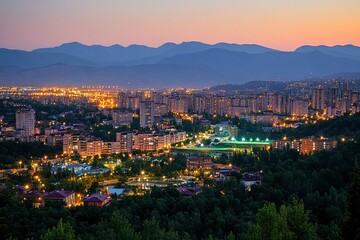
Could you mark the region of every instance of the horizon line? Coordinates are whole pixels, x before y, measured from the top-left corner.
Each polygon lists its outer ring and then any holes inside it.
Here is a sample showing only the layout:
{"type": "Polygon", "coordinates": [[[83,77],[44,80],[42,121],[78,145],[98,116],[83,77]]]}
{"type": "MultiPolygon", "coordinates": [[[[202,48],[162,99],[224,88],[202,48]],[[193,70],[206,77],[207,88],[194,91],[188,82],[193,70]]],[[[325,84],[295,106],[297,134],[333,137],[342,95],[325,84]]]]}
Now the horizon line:
{"type": "Polygon", "coordinates": [[[142,46],[155,49],[160,47],[166,44],[171,44],[180,45],[186,43],[200,43],[210,45],[222,44],[237,45],[255,45],[283,52],[293,52],[297,50],[298,48],[306,46],[315,47],[323,47],[321,46],[330,47],[340,47],[349,46],[360,47],[360,46],[356,45],[352,43],[341,43],[333,45],[320,44],[316,45],[307,44],[303,44],[296,47],[292,50],[282,50],[264,45],[263,45],[256,43],[239,43],[222,41],[220,42],[209,43],[195,40],[190,40],[192,41],[172,42],[173,41],[164,42],[160,44],[153,44],[145,45],[147,44],[134,43],[126,45],[121,45],[120,43],[116,43],[108,45],[96,44],[86,44],[79,41],[75,41],[65,42],[58,45],[47,46],[43,47],[39,47],[30,49],[18,48],[12,48],[0,47],[0,49],[17,50],[25,51],[27,52],[31,52],[38,49],[49,48],[54,48],[59,47],[66,44],[78,44],[89,47],[96,46],[108,47],[119,46],[126,48],[130,47],[131,46],[142,46]]]}

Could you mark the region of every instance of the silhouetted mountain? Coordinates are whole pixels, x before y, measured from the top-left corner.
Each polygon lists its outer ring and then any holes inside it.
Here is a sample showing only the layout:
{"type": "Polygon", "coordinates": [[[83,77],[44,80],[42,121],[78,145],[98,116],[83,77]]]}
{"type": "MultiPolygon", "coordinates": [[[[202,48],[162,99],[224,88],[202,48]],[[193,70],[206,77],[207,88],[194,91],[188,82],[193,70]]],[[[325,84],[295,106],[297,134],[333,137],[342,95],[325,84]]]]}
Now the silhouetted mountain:
{"type": "Polygon", "coordinates": [[[223,84],[214,86],[208,89],[211,91],[225,91],[230,93],[231,92],[253,92],[255,93],[264,91],[284,91],[286,85],[285,82],[273,81],[252,81],[242,84],[223,84]]]}
{"type": "Polygon", "coordinates": [[[212,49],[201,52],[189,54],[182,54],[163,59],[158,63],[165,64],[188,65],[207,67],[225,77],[224,79],[229,83],[262,80],[277,80],[284,81],[302,79],[312,76],[322,76],[340,72],[354,72],[360,70],[360,61],[330,56],[317,51],[307,53],[285,52],[268,52],[260,54],[250,54],[246,53],[229,51],[221,49],[212,49]]]}
{"type": "Polygon", "coordinates": [[[305,52],[320,51],[328,55],[339,57],[347,58],[356,60],[360,60],[360,47],[355,46],[350,44],[348,45],[338,45],[331,47],[322,45],[320,46],[310,46],[308,45],[300,47],[295,51],[297,52],[305,52]]]}
{"type": "MultiPolygon", "coordinates": [[[[107,47],[99,45],[86,46],[80,43],[74,42],[72,43],[67,43],[57,47],[51,48],[43,48],[34,50],[33,52],[52,53],[61,53],[70,54],[77,57],[98,63],[102,63],[109,64],[111,63],[116,64],[126,61],[140,58],[149,57],[154,55],[154,49],[146,46],[136,45],[131,45],[126,48],[120,45],[115,45],[107,47]]],[[[160,53],[162,51],[159,49],[160,53]]]]}
{"type": "MultiPolygon", "coordinates": [[[[297,80],[327,76],[340,73],[360,72],[360,59],[331,56],[323,52],[331,49],[326,47],[315,51],[307,51],[308,47],[300,48],[295,52],[282,52],[256,45],[242,45],[222,43],[211,45],[198,42],[185,42],[180,44],[167,43],[157,48],[138,45],[132,45],[125,47],[118,45],[107,47],[98,45],[88,46],[78,43],[67,43],[55,48],[39,49],[29,52],[16,50],[0,49],[0,85],[32,85],[36,86],[65,85],[91,85],[108,84],[129,87],[204,87],[217,85],[222,83],[239,84],[250,81],[280,81],[297,80]]],[[[354,46],[344,46],[339,49],[351,48],[360,49],[354,46]]]]}
{"type": "Polygon", "coordinates": [[[240,51],[250,53],[262,53],[268,51],[273,51],[275,50],[257,45],[244,44],[244,45],[220,43],[214,45],[206,44],[199,42],[184,42],[180,44],[170,43],[166,43],[157,48],[149,47],[141,45],[132,45],[125,47],[119,45],[115,45],[107,47],[98,45],[87,46],[76,42],[72,43],[67,43],[57,47],[51,48],[43,48],[34,50],[33,52],[52,53],[60,53],[72,55],[89,61],[104,64],[110,64],[133,65],[154,63],[165,57],[173,56],[179,54],[198,52],[213,48],[218,48],[235,51],[240,51]]]}
{"type": "Polygon", "coordinates": [[[73,65],[94,65],[90,62],[77,57],[61,53],[51,53],[31,52],[16,50],[4,49],[4,48],[0,50],[0,66],[11,66],[25,68],[29,68],[45,66],[58,63],[65,63],[73,65]]]}

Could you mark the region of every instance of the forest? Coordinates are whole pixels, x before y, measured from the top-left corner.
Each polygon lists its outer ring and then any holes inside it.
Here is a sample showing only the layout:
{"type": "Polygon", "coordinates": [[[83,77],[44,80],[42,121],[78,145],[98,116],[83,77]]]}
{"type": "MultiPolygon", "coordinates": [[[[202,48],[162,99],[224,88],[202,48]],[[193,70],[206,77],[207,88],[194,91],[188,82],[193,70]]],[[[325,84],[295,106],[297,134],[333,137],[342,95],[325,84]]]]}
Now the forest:
{"type": "Polygon", "coordinates": [[[337,148],[331,151],[322,151],[310,156],[303,156],[292,150],[255,151],[255,154],[238,154],[231,157],[228,161],[239,166],[244,170],[261,169],[265,174],[261,185],[254,186],[247,192],[235,177],[229,181],[214,182],[200,194],[194,197],[182,197],[176,189],[170,188],[163,189],[155,188],[144,196],[124,197],[122,201],[115,201],[106,207],[83,207],[67,208],[45,207],[37,209],[26,206],[11,188],[0,189],[0,232],[4,239],[175,239],[359,239],[359,219],[360,173],[356,163],[360,157],[360,136],[358,135],[351,141],[339,144],[337,148]]]}
{"type": "MultiPolygon", "coordinates": [[[[154,239],[242,239],[248,240],[272,239],[360,239],[360,173],[358,165],[360,161],[360,124],[356,124],[360,118],[359,113],[354,116],[346,116],[284,132],[289,136],[298,137],[323,134],[329,137],[347,136],[347,141],[340,141],[334,150],[317,152],[312,155],[302,155],[291,149],[273,149],[269,151],[254,148],[254,153],[239,153],[229,157],[222,156],[218,161],[240,167],[242,171],[262,171],[264,175],[261,185],[252,186],[251,191],[247,191],[235,174],[229,181],[206,181],[203,192],[193,197],[184,197],[174,188],[170,187],[162,189],[156,188],[143,196],[126,196],[120,201],[113,201],[110,205],[101,208],[80,206],[71,208],[51,207],[33,208],[22,201],[10,182],[5,182],[8,186],[0,188],[0,239],[154,239]]],[[[45,149],[41,146],[26,145],[29,143],[4,142],[0,144],[1,153],[16,159],[20,156],[29,157],[34,152],[55,154],[57,149],[45,149]],[[25,144],[17,148],[15,152],[8,151],[18,144],[25,144]]],[[[184,168],[179,155],[179,161],[173,166],[175,170],[184,168]]]]}

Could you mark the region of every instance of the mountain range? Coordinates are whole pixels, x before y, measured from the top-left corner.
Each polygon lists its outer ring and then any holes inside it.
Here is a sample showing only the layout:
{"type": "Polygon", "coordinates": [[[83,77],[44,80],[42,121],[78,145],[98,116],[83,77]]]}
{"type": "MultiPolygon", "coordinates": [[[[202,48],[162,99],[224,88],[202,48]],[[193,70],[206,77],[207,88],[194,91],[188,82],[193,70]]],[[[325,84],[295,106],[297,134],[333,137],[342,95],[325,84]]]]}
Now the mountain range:
{"type": "Polygon", "coordinates": [[[127,47],[116,45],[107,47],[99,45],[89,46],[74,42],[51,48],[42,48],[31,51],[0,49],[0,85],[37,86],[65,86],[88,85],[114,85],[131,88],[142,87],[146,88],[181,87],[206,87],[224,83],[233,84],[239,84],[250,81],[285,81],[305,79],[311,77],[320,77],[334,74],[352,76],[359,76],[360,68],[360,47],[351,45],[335,46],[303,46],[290,53],[253,44],[231,44],[227,43],[207,44],[199,42],[185,42],[180,44],[168,43],[156,48],[140,45],[131,45],[127,47]]]}

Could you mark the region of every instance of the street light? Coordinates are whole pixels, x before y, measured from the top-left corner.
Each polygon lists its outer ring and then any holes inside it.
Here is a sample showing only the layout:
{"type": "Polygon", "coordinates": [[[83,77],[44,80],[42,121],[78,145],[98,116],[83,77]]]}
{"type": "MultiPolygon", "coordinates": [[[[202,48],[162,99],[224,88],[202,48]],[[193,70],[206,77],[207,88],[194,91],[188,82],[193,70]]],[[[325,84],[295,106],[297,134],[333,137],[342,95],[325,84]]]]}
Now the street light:
{"type": "Polygon", "coordinates": [[[19,163],[19,168],[21,168],[22,161],[17,162],[19,163]]]}

